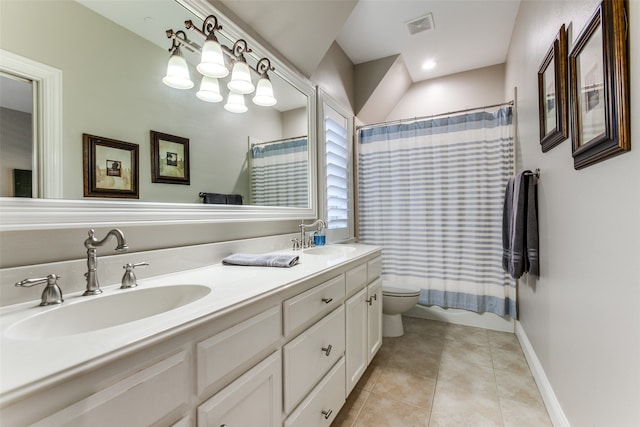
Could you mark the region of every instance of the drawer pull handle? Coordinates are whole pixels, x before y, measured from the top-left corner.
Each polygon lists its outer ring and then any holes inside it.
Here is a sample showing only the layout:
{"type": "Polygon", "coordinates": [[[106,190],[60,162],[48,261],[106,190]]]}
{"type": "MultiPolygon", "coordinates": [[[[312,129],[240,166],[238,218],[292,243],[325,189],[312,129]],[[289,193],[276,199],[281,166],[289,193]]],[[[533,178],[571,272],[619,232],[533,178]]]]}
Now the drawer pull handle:
{"type": "Polygon", "coordinates": [[[322,302],[326,303],[327,304],[331,303],[334,300],[331,298],[322,298],[322,302]]]}
{"type": "Polygon", "coordinates": [[[365,300],[369,305],[372,305],[372,302],[377,300],[377,294],[373,294],[369,299],[365,300]]]}
{"type": "Polygon", "coordinates": [[[321,414],[325,416],[323,417],[328,420],[332,413],[332,410],[330,409],[326,411],[325,410],[321,411],[321,414]]]}
{"type": "Polygon", "coordinates": [[[326,354],[324,355],[329,356],[332,349],[332,345],[329,345],[325,348],[324,346],[321,350],[326,354]]]}

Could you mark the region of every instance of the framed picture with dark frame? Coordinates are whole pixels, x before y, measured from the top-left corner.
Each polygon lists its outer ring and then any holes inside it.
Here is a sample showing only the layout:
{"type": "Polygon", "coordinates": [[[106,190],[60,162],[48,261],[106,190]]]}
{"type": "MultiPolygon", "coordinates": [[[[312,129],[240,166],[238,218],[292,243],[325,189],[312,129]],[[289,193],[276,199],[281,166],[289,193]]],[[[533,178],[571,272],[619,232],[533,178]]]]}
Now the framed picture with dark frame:
{"type": "Polygon", "coordinates": [[[179,184],[190,185],[189,139],[181,137],[158,132],[152,130],[150,133],[151,137],[151,160],[152,182],[157,183],[179,184]]]}
{"type": "Polygon", "coordinates": [[[628,45],[628,28],[626,18],[626,2],[622,0],[605,0],[599,6],[578,37],[569,57],[569,62],[572,127],[572,147],[575,169],[583,168],[630,150],[629,74],[628,45]]]}
{"type": "Polygon", "coordinates": [[[567,37],[565,28],[563,24],[546,54],[538,72],[539,123],[540,131],[540,142],[542,151],[546,152],[559,144],[568,137],[567,72],[567,37]]]}
{"type": "Polygon", "coordinates": [[[84,197],[132,198],[139,198],[139,145],[87,134],[83,134],[84,197]]]}

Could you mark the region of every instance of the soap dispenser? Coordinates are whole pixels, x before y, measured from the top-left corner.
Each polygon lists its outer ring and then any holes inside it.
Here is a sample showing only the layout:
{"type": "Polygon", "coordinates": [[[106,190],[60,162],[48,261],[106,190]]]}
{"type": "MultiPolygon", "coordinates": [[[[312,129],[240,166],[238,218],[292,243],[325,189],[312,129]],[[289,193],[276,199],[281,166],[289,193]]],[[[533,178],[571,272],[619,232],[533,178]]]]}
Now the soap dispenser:
{"type": "Polygon", "coordinates": [[[321,246],[325,245],[326,241],[326,237],[324,232],[324,228],[321,228],[321,229],[315,232],[313,236],[313,241],[315,246],[321,246]]]}

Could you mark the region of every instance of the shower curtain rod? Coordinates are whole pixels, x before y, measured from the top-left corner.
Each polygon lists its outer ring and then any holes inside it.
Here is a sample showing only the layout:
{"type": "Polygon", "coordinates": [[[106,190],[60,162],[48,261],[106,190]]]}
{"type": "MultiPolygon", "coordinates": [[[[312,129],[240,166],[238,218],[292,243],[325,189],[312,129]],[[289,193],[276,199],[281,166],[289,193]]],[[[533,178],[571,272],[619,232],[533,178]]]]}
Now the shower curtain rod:
{"type": "Polygon", "coordinates": [[[449,115],[479,110],[501,106],[506,105],[514,106],[514,100],[511,101],[478,107],[465,109],[443,113],[427,116],[416,117],[407,119],[402,119],[378,123],[376,124],[356,126],[356,130],[366,129],[367,128],[373,128],[392,124],[409,123],[432,118],[449,115]]]}
{"type": "Polygon", "coordinates": [[[278,140],[269,141],[256,143],[251,143],[251,147],[257,146],[260,145],[265,145],[279,143],[297,140],[308,137],[306,135],[302,135],[302,136],[287,138],[282,139],[278,140]]]}

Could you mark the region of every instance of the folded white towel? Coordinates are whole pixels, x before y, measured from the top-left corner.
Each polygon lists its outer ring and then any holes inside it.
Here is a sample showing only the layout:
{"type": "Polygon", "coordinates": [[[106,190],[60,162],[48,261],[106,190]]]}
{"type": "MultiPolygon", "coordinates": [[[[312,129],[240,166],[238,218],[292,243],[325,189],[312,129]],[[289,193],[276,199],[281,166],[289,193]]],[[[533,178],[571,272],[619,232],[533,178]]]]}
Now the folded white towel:
{"type": "Polygon", "coordinates": [[[262,255],[256,254],[251,254],[237,253],[228,256],[222,260],[222,264],[229,265],[256,266],[279,267],[287,268],[292,267],[297,264],[299,260],[299,256],[295,255],[281,254],[266,254],[262,255]]]}

